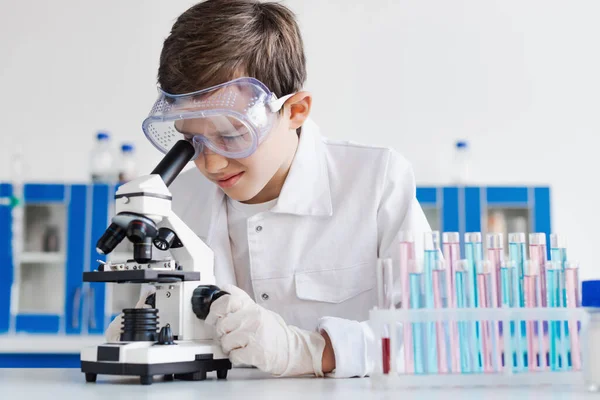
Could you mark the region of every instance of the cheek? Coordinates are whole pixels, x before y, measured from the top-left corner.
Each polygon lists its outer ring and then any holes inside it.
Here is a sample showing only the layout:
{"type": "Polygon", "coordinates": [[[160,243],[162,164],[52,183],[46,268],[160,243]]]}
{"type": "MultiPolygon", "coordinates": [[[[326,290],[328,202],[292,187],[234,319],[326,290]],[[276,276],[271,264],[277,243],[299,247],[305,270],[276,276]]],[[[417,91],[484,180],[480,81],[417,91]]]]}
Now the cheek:
{"type": "Polygon", "coordinates": [[[201,155],[195,159],[194,162],[194,163],[199,170],[205,175],[206,175],[205,170],[205,166],[204,159],[202,155],[201,155]]]}

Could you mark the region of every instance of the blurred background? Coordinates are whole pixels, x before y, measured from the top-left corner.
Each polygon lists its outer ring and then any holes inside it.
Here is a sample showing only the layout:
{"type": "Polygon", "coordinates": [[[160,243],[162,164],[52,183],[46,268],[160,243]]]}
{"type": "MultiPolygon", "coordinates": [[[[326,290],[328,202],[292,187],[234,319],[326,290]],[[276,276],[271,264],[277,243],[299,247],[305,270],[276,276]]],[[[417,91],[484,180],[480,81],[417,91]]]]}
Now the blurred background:
{"type": "MultiPolygon", "coordinates": [[[[374,0],[287,0],[282,2],[296,12],[301,26],[308,63],[307,89],[314,94],[313,118],[327,137],[393,147],[412,162],[419,188],[417,194],[435,230],[467,232],[559,232],[567,238],[569,257],[581,261],[581,279],[598,278],[594,243],[600,222],[596,201],[600,194],[592,173],[600,166],[596,145],[600,131],[600,54],[597,50],[599,2],[592,0],[557,1],[551,0],[374,0]]],[[[113,316],[136,300],[138,293],[127,288],[81,283],[81,272],[96,268],[94,243],[106,227],[111,215],[113,184],[150,171],[162,156],[145,138],[140,128],[156,97],[156,76],[161,46],[177,16],[196,2],[184,0],[152,0],[88,2],[69,0],[27,2],[0,0],[0,113],[2,126],[0,157],[0,365],[13,362],[56,365],[76,363],[78,349],[87,342],[96,343],[113,316]],[[21,226],[24,242],[15,246],[11,232],[21,226]],[[20,197],[23,214],[14,211],[20,197]]],[[[123,244],[118,255],[130,250],[123,244]]]]}

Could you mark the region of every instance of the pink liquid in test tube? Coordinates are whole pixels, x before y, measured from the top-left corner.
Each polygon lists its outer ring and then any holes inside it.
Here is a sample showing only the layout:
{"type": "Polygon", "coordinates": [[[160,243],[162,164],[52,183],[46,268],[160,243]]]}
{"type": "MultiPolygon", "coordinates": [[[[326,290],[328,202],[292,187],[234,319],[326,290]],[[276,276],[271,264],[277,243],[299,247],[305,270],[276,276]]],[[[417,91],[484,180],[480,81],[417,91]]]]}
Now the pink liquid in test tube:
{"type": "MultiPolygon", "coordinates": [[[[535,308],[537,304],[539,285],[539,270],[538,263],[530,260],[525,262],[524,289],[525,307],[530,308],[535,308]]],[[[532,320],[527,320],[526,325],[527,350],[528,358],[528,366],[529,370],[533,371],[537,370],[536,348],[535,333],[535,322],[532,320]]],[[[542,356],[540,351],[540,360],[542,356]]],[[[541,325],[538,329],[542,329],[541,325]]],[[[542,332],[538,332],[538,334],[542,334],[542,332]]]]}
{"type": "MultiPolygon", "coordinates": [[[[446,281],[447,307],[452,308],[456,307],[455,301],[454,280],[457,264],[460,259],[460,234],[457,232],[445,232],[442,237],[443,245],[443,253],[447,268],[446,281]]],[[[449,334],[451,366],[451,372],[456,373],[460,373],[460,348],[457,343],[458,333],[458,327],[456,322],[450,322],[450,330],[449,334]]]]}
{"type": "MultiPolygon", "coordinates": [[[[409,272],[409,267],[415,259],[414,242],[414,237],[412,232],[400,232],[400,240],[399,247],[400,255],[399,259],[401,286],[401,308],[406,310],[410,308],[410,295],[409,272]]],[[[405,366],[405,372],[410,374],[414,373],[414,362],[412,330],[410,324],[404,322],[403,327],[404,358],[405,366]]]]}
{"type": "MultiPolygon", "coordinates": [[[[564,273],[565,275],[565,283],[567,302],[567,308],[575,308],[579,306],[579,274],[578,276],[579,267],[577,263],[571,262],[566,262],[564,273]]],[[[568,323],[569,334],[571,343],[571,354],[572,366],[574,370],[581,370],[582,364],[580,353],[580,347],[578,327],[577,321],[569,320],[568,323]]]]}
{"type": "MultiPolygon", "coordinates": [[[[542,271],[547,262],[546,243],[546,238],[544,233],[530,233],[529,236],[529,257],[533,263],[534,262],[538,264],[538,270],[542,271]]],[[[540,306],[545,307],[547,306],[547,300],[545,295],[546,291],[546,284],[545,273],[539,273],[540,285],[541,294],[545,294],[542,297],[542,302],[540,306]]]]}
{"type": "MultiPolygon", "coordinates": [[[[488,290],[490,303],[487,307],[497,308],[502,302],[501,293],[497,286],[501,279],[501,267],[504,262],[504,248],[503,235],[499,233],[491,233],[486,235],[486,239],[487,257],[491,265],[490,286],[488,290]]],[[[498,321],[492,321],[493,337],[493,356],[494,368],[500,371],[501,365],[500,324],[498,321]]],[[[510,331],[507,333],[510,335],[510,331]]]]}

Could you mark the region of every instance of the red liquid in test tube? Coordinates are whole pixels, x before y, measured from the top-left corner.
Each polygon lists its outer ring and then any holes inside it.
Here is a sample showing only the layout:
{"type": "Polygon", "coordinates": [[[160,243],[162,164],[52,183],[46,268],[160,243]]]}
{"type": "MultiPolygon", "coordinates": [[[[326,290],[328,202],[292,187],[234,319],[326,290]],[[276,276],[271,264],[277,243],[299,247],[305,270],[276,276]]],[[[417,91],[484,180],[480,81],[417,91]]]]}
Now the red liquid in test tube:
{"type": "MultiPolygon", "coordinates": [[[[377,267],[378,299],[378,309],[394,309],[393,298],[393,279],[392,260],[388,258],[389,259],[379,259],[377,267]]],[[[390,332],[383,332],[382,339],[382,367],[384,374],[388,374],[391,369],[391,365],[393,354],[391,347],[391,341],[389,336],[390,332]]],[[[395,329],[391,329],[391,332],[395,332],[395,329]]],[[[394,346],[396,341],[394,337],[394,346]]]]}
{"type": "Polygon", "coordinates": [[[386,337],[382,338],[382,344],[383,366],[383,373],[385,374],[389,374],[390,370],[391,353],[390,350],[390,339],[386,337]]]}

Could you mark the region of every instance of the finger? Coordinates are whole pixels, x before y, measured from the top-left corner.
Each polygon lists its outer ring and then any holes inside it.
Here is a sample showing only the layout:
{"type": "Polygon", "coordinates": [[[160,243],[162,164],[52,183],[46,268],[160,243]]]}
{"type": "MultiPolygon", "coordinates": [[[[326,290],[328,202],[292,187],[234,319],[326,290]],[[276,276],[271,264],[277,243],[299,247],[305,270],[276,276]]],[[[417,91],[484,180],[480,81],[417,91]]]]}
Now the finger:
{"type": "Polygon", "coordinates": [[[237,296],[231,295],[226,295],[219,298],[211,304],[209,313],[205,321],[208,325],[215,326],[217,321],[225,316],[238,311],[242,309],[244,305],[244,301],[237,296]]]}
{"type": "Polygon", "coordinates": [[[119,341],[120,339],[122,320],[122,314],[120,314],[110,323],[105,332],[105,340],[108,342],[112,342],[119,341]]]}
{"type": "Polygon", "coordinates": [[[140,291],[140,295],[137,303],[134,308],[148,308],[150,307],[145,307],[145,303],[148,297],[151,295],[156,293],[156,287],[152,285],[145,284],[141,287],[140,291]]]}
{"type": "Polygon", "coordinates": [[[256,354],[256,349],[249,347],[245,347],[241,348],[235,349],[229,352],[228,357],[233,365],[249,365],[254,366],[260,369],[264,370],[264,365],[259,359],[256,354]]]}
{"type": "Polygon", "coordinates": [[[244,318],[243,313],[241,310],[240,312],[232,313],[224,317],[217,320],[215,327],[216,333],[219,338],[234,331],[239,329],[242,325],[244,318]]]}
{"type": "Polygon", "coordinates": [[[237,330],[230,333],[223,335],[220,340],[223,351],[227,354],[234,350],[243,348],[248,345],[251,333],[241,330],[237,330]]]}

